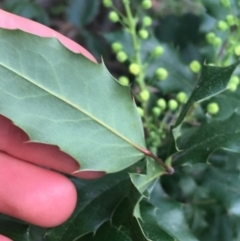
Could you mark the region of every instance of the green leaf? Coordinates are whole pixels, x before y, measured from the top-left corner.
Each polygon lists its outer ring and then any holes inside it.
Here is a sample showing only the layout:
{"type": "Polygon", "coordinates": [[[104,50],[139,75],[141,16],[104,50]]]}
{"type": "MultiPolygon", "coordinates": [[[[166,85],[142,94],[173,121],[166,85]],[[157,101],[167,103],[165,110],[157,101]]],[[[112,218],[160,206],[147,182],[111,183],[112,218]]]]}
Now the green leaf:
{"type": "Polygon", "coordinates": [[[156,217],[159,227],[160,227],[172,237],[174,241],[198,241],[198,240],[190,231],[185,218],[182,208],[181,204],[172,199],[168,197],[167,196],[162,189],[159,182],[156,182],[156,183],[153,188],[150,192],[150,201],[153,206],[155,206],[156,210],[155,213],[156,217]]]}
{"type": "Polygon", "coordinates": [[[238,62],[234,64],[226,67],[220,67],[204,65],[203,64],[201,76],[189,99],[185,105],[184,105],[182,110],[174,126],[174,128],[181,124],[183,120],[187,114],[192,105],[196,102],[200,102],[205,100],[222,92],[227,89],[227,85],[229,81],[230,77],[237,66],[238,66],[239,62],[238,62]]]}
{"type": "Polygon", "coordinates": [[[210,154],[219,149],[226,149],[235,152],[240,152],[240,148],[239,144],[240,140],[240,128],[239,124],[240,120],[240,115],[233,114],[230,118],[224,121],[213,121],[210,123],[205,123],[195,130],[196,131],[191,130],[193,133],[188,136],[188,138],[184,137],[180,137],[177,142],[179,147],[182,151],[177,154],[173,163],[174,166],[185,163],[193,163],[204,162],[208,160],[210,154]]]}
{"type": "Polygon", "coordinates": [[[136,187],[140,193],[143,193],[152,182],[157,178],[158,178],[165,173],[165,171],[162,166],[161,166],[155,161],[147,159],[146,172],[148,173],[144,174],[132,173],[130,175],[131,180],[136,187]]]}
{"type": "Polygon", "coordinates": [[[70,0],[68,4],[67,13],[68,18],[69,20],[72,24],[80,27],[90,23],[96,16],[99,10],[100,6],[100,1],[92,0],[87,0],[89,1],[83,0],[70,0]]]}
{"type": "Polygon", "coordinates": [[[62,225],[58,227],[49,230],[46,234],[46,241],[57,241],[74,240],[78,237],[81,237],[91,232],[95,232],[102,224],[110,219],[113,212],[116,207],[123,198],[129,195],[130,189],[132,185],[128,175],[122,172],[120,173],[108,175],[101,179],[97,180],[89,181],[85,181],[74,178],[73,180],[76,186],[78,193],[78,201],[77,206],[74,213],[68,221],[62,225]]]}
{"type": "Polygon", "coordinates": [[[135,104],[132,100],[129,87],[120,85],[109,73],[103,64],[95,64],[79,54],[73,53],[60,44],[57,39],[39,37],[19,31],[0,30],[0,49],[1,53],[0,60],[0,113],[13,120],[15,124],[24,130],[29,136],[31,140],[44,143],[58,145],[60,149],[74,157],[80,164],[82,170],[96,170],[108,172],[116,172],[125,168],[140,160],[143,156],[142,149],[145,145],[142,124],[135,104]]]}

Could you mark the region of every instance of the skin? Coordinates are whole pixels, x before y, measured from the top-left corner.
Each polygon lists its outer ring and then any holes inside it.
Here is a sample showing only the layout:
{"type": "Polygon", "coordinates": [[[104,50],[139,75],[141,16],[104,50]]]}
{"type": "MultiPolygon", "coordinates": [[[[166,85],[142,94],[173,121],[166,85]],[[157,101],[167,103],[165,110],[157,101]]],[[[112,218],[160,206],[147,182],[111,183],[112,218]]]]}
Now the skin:
{"type": "MultiPolygon", "coordinates": [[[[43,227],[53,227],[61,224],[67,220],[73,212],[77,201],[77,195],[76,190],[71,181],[57,171],[87,179],[92,179],[102,177],[105,172],[96,172],[92,171],[75,173],[80,169],[79,163],[67,154],[60,151],[57,146],[31,142],[28,136],[9,119],[0,114],[0,208],[0,212],[36,225],[43,227]]],[[[78,54],[82,54],[90,60],[96,63],[95,59],[89,52],[79,45],[61,34],[47,27],[35,22],[4,11],[0,9],[0,28],[9,29],[19,29],[26,32],[43,37],[53,37],[57,39],[70,50],[78,54]]],[[[0,241],[9,241],[10,239],[4,236],[0,235],[0,241]]]]}

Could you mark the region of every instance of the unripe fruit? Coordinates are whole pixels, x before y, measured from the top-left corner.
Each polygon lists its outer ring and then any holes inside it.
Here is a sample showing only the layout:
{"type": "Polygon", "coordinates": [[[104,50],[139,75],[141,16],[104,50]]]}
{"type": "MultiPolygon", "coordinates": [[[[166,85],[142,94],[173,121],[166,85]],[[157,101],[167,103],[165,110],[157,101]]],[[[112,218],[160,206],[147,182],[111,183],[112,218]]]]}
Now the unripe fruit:
{"type": "Polygon", "coordinates": [[[114,52],[116,53],[120,51],[120,49],[121,51],[123,47],[121,43],[117,42],[113,42],[115,43],[112,43],[111,47],[114,52]]]}
{"type": "Polygon", "coordinates": [[[128,86],[129,84],[129,79],[125,76],[121,76],[121,78],[120,76],[118,80],[119,82],[120,83],[123,85],[128,86]]]}
{"type": "Polygon", "coordinates": [[[168,71],[164,68],[158,68],[155,73],[158,79],[162,81],[166,79],[168,76],[168,71]]]}
{"type": "Polygon", "coordinates": [[[154,115],[154,116],[158,117],[161,113],[162,112],[160,108],[158,107],[154,107],[152,110],[152,111],[154,115]]]}
{"type": "Polygon", "coordinates": [[[239,85],[240,84],[240,80],[238,76],[232,76],[230,79],[229,83],[234,83],[232,84],[239,85]]]}
{"type": "Polygon", "coordinates": [[[137,107],[138,112],[140,116],[140,117],[144,117],[144,111],[141,107],[137,107]]]}
{"type": "Polygon", "coordinates": [[[154,58],[159,57],[163,54],[164,50],[162,46],[157,46],[151,53],[151,54],[154,58]]]}
{"type": "Polygon", "coordinates": [[[104,7],[108,8],[113,6],[112,0],[103,0],[102,2],[104,6],[104,7]]]}
{"type": "Polygon", "coordinates": [[[234,92],[237,90],[238,85],[234,83],[231,83],[231,81],[228,85],[228,87],[229,91],[234,92]]]}
{"type": "Polygon", "coordinates": [[[162,109],[160,110],[165,110],[166,108],[167,104],[165,100],[166,99],[161,98],[159,100],[158,98],[157,105],[162,109]]]}
{"type": "Polygon", "coordinates": [[[139,38],[146,39],[149,37],[149,32],[147,30],[143,29],[141,29],[140,31],[139,29],[138,35],[141,37],[139,38]]]}
{"type": "Polygon", "coordinates": [[[227,23],[231,28],[234,24],[235,26],[235,16],[231,14],[230,14],[226,16],[226,21],[227,23]]]}
{"type": "Polygon", "coordinates": [[[228,0],[221,0],[220,2],[222,6],[227,8],[230,7],[230,1],[228,0]]]}
{"type": "Polygon", "coordinates": [[[143,22],[143,26],[147,27],[151,25],[152,23],[152,18],[148,16],[144,16],[142,22],[143,22]]]}
{"type": "Polygon", "coordinates": [[[225,21],[221,20],[219,21],[218,22],[217,26],[219,30],[224,31],[226,31],[228,29],[228,25],[225,21]]]}
{"type": "Polygon", "coordinates": [[[178,108],[178,104],[176,100],[172,99],[170,101],[169,99],[168,106],[169,110],[174,111],[178,108]]]}
{"type": "Polygon", "coordinates": [[[240,56],[240,45],[239,45],[235,47],[234,51],[235,55],[240,56]]]}
{"type": "Polygon", "coordinates": [[[128,57],[126,53],[123,51],[119,51],[116,56],[117,60],[121,63],[125,62],[126,61],[128,57]]]}
{"type": "Polygon", "coordinates": [[[147,90],[142,90],[139,95],[141,100],[145,102],[149,99],[150,95],[150,92],[147,90]]]}
{"type": "Polygon", "coordinates": [[[141,4],[143,8],[144,9],[148,9],[152,7],[152,3],[151,0],[143,0],[141,4]]]}
{"type": "Polygon", "coordinates": [[[215,37],[212,42],[213,46],[218,47],[222,44],[222,39],[219,37],[215,37]]]}
{"type": "Polygon", "coordinates": [[[199,73],[201,69],[201,65],[200,65],[199,61],[195,60],[191,62],[189,66],[192,72],[197,73],[199,73]]]}
{"type": "Polygon", "coordinates": [[[140,72],[140,66],[138,64],[134,63],[132,63],[131,65],[130,63],[129,69],[130,73],[135,74],[133,75],[138,75],[140,72]]]}
{"type": "Polygon", "coordinates": [[[184,92],[179,92],[176,97],[179,102],[183,104],[185,104],[187,101],[188,97],[186,93],[184,92]]]}
{"type": "Polygon", "coordinates": [[[114,22],[118,22],[119,21],[119,17],[117,13],[118,12],[112,11],[111,11],[108,16],[110,21],[114,22]]]}
{"type": "Polygon", "coordinates": [[[213,102],[211,104],[210,102],[207,106],[207,112],[212,115],[214,115],[218,113],[219,111],[219,107],[217,103],[213,102]]]}
{"type": "Polygon", "coordinates": [[[207,39],[208,43],[213,43],[214,40],[216,36],[215,33],[211,32],[209,32],[206,36],[206,41],[207,39]]]}

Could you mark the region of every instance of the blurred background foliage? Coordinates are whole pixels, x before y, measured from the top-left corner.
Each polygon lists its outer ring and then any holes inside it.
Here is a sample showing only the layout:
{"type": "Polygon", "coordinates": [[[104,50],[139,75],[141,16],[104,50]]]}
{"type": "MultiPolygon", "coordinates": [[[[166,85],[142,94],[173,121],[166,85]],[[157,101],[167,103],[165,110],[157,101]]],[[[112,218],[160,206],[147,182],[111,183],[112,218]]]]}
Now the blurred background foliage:
{"type": "MultiPolygon", "coordinates": [[[[146,58],[147,54],[160,43],[164,48],[164,53],[160,60],[156,59],[148,69],[146,82],[152,87],[152,92],[157,94],[150,97],[154,100],[162,96],[167,99],[173,98],[180,90],[190,94],[193,89],[198,77],[189,68],[189,63],[194,60],[210,63],[216,61],[216,52],[213,47],[206,42],[206,34],[212,31],[217,32],[223,40],[228,38],[227,33],[216,30],[216,23],[224,18],[229,13],[228,9],[221,7],[218,0],[152,0],[153,7],[148,11],[153,20],[151,31],[151,37],[144,41],[142,52],[142,58],[146,58]],[[154,80],[154,71],[160,66],[166,68],[170,74],[167,81],[160,82],[154,80]]],[[[219,150],[211,155],[208,161],[211,165],[203,163],[196,164],[191,167],[183,166],[176,169],[176,173],[171,176],[162,176],[161,183],[164,190],[174,202],[180,202],[191,231],[201,241],[240,241],[240,190],[239,185],[240,155],[226,150],[219,150]]],[[[79,43],[91,52],[100,62],[102,58],[111,73],[116,78],[123,75],[130,77],[130,81],[134,79],[129,72],[127,63],[119,63],[111,49],[111,44],[116,41],[121,41],[128,55],[133,51],[129,36],[124,33],[120,24],[112,23],[108,18],[109,9],[103,7],[100,0],[21,0],[0,0],[0,7],[10,12],[32,19],[49,26],[79,43]]],[[[216,115],[216,119],[227,119],[239,106],[240,90],[233,93],[226,92],[210,99],[219,104],[220,108],[227,110],[216,115]],[[231,98],[227,97],[231,94],[231,98]]],[[[195,109],[198,120],[206,121],[204,111],[209,101],[203,103],[201,109],[195,109]]],[[[231,0],[233,15],[240,17],[240,0],[231,0]]],[[[121,0],[114,0],[115,5],[122,10],[121,0]]],[[[140,0],[132,0],[133,9],[140,4],[140,0]]],[[[159,152],[164,156],[167,144],[162,146],[159,152]]],[[[139,17],[144,13],[138,12],[139,17]]]]}

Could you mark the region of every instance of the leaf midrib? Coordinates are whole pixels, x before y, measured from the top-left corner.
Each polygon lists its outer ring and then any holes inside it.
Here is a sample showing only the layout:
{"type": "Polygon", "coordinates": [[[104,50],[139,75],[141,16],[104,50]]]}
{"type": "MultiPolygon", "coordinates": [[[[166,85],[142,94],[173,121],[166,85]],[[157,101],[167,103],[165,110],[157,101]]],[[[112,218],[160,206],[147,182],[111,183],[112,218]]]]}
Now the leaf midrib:
{"type": "Polygon", "coordinates": [[[53,96],[63,102],[66,103],[84,114],[89,117],[93,120],[100,125],[104,127],[131,145],[141,152],[142,148],[134,143],[118,132],[114,130],[114,129],[107,125],[103,122],[89,113],[85,111],[80,107],[62,97],[49,90],[35,82],[26,76],[23,75],[17,71],[9,67],[2,63],[0,63],[1,66],[19,76],[27,81],[32,84],[49,94],[53,96]]]}

